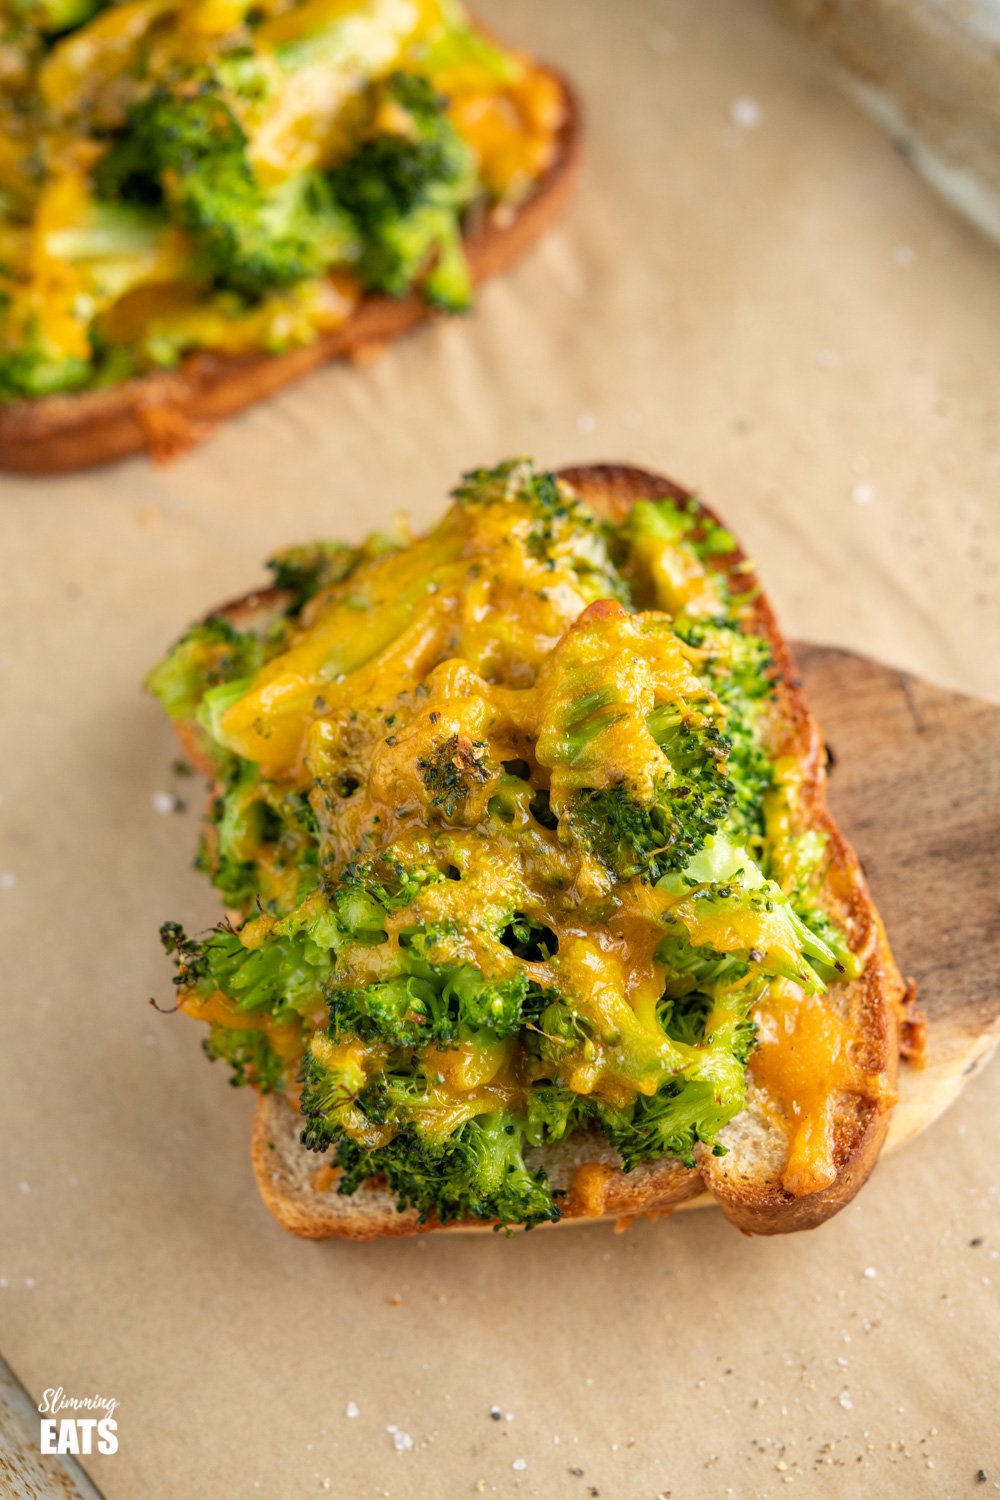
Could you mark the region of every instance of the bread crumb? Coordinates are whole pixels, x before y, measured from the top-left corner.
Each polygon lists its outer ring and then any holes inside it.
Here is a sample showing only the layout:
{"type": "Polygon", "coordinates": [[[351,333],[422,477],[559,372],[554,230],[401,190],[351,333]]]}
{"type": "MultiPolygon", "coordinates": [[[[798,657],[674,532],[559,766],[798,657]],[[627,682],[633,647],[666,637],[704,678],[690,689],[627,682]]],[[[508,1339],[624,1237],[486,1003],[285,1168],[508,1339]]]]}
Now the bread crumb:
{"type": "Polygon", "coordinates": [[[388,1425],[386,1431],[392,1439],[394,1448],[396,1452],[403,1452],[413,1449],[413,1440],[410,1435],[395,1425],[388,1425]]]}

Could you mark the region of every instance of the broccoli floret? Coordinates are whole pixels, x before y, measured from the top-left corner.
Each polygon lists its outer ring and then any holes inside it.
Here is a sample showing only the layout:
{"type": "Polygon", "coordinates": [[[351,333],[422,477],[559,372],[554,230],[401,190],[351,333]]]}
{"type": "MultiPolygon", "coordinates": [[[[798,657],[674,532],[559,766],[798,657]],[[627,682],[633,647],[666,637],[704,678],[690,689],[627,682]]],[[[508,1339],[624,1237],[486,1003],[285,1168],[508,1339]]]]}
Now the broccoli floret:
{"type": "Polygon", "coordinates": [[[570,628],[543,667],[540,681],[543,709],[535,751],[536,761],[550,772],[550,803],[560,820],[560,838],[583,845],[617,878],[656,881],[667,871],[681,869],[727,819],[735,795],[728,773],[729,742],[719,728],[720,704],[692,671],[689,650],[669,628],[662,615],[631,614],[611,599],[591,605],[570,628]]]}
{"type": "Polygon", "coordinates": [[[0,400],[10,401],[23,397],[42,397],[62,391],[66,392],[83,389],[93,377],[93,365],[90,358],[66,355],[41,336],[36,322],[28,332],[28,337],[13,348],[0,348],[0,400]]]}
{"type": "Polygon", "coordinates": [[[64,266],[65,280],[57,290],[28,283],[11,297],[0,349],[0,398],[36,397],[83,388],[98,378],[114,378],[118,363],[127,364],[126,352],[102,350],[99,328],[89,326],[94,317],[129,290],[178,269],[178,255],[164,250],[165,217],[158,210],[87,200],[73,225],[34,231],[40,254],[64,266]],[[48,302],[55,298],[59,317],[50,321],[33,311],[42,295],[48,302]],[[53,340],[51,327],[68,330],[53,340]]]}
{"type": "Polygon", "coordinates": [[[229,1082],[232,1087],[251,1086],[263,1093],[273,1092],[281,1087],[284,1081],[284,1070],[282,1062],[264,1033],[256,1029],[241,1029],[215,1024],[210,1027],[209,1034],[201,1044],[208,1059],[225,1061],[232,1070],[229,1082]]]}
{"type": "Polygon", "coordinates": [[[679,620],[674,623],[679,636],[703,655],[702,676],[710,683],[724,709],[724,733],[729,744],[728,771],[734,793],[729,825],[734,836],[760,843],[763,833],[762,803],[773,782],[773,763],[761,740],[760,721],[763,708],[774,697],[773,662],[769,644],[764,638],[746,633],[733,624],[724,621],[700,622],[679,620]]]}
{"type": "Polygon", "coordinates": [[[569,1089],[541,1082],[531,1088],[527,1097],[525,1133],[529,1143],[536,1147],[560,1140],[588,1123],[592,1116],[592,1102],[569,1089]]]}
{"type": "Polygon", "coordinates": [[[221,768],[224,786],[211,805],[197,865],[208,874],[229,907],[245,911],[255,904],[259,909],[272,912],[291,910],[315,888],[319,877],[318,864],[319,828],[306,794],[262,780],[257,766],[234,758],[221,768]]]}
{"type": "MultiPolygon", "coordinates": [[[[596,856],[621,879],[637,876],[653,883],[669,870],[679,870],[727,820],[735,795],[728,771],[729,742],[712,721],[693,720],[676,704],[667,704],[646,716],[647,729],[669,762],[657,777],[652,798],[641,797],[625,778],[607,787],[580,790],[569,812],[570,823],[596,856]]],[[[564,725],[566,759],[577,760],[588,744],[614,722],[614,694],[601,689],[575,703],[564,725]]]]}
{"type": "Polygon", "coordinates": [[[711,1079],[683,1079],[669,1082],[653,1096],[638,1095],[633,1103],[622,1108],[600,1105],[595,1108],[596,1122],[620,1155],[624,1171],[630,1171],[643,1161],[675,1155],[690,1169],[695,1166],[694,1149],[696,1143],[714,1144],[719,1131],[744,1105],[743,1091],[731,1091],[723,1096],[711,1079]]]}
{"type": "Polygon", "coordinates": [[[294,1014],[310,1015],[323,1008],[339,935],[335,921],[323,914],[309,923],[302,916],[279,920],[264,941],[249,947],[239,933],[228,927],[219,927],[200,940],[190,938],[177,923],[166,923],[160,931],[165,951],[173,955],[177,971],[174,982],[179,989],[206,997],[220,991],[240,1013],[264,1012],[287,1020],[294,1014]]]}
{"type": "Polygon", "coordinates": [[[337,542],[318,542],[287,548],[267,561],[267,567],[272,574],[274,586],[293,595],[286,609],[289,616],[298,616],[306,602],[322,590],[345,581],[365,558],[381,551],[397,550],[398,544],[393,544],[386,538],[378,538],[384,545],[379,549],[374,538],[363,546],[355,547],[337,542]]]}
{"type": "Polygon", "coordinates": [[[254,632],[237,630],[225,617],[217,614],[194,626],[180,639],[167,656],[146,678],[146,687],[161,703],[172,719],[192,720],[206,692],[211,688],[250,676],[262,662],[264,653],[261,639],[254,632]]]}
{"type": "Polygon", "coordinates": [[[417,1048],[431,1045],[450,1046],[474,1033],[485,1032],[498,1040],[518,1034],[530,996],[529,980],[521,973],[506,979],[487,980],[474,965],[427,966],[425,974],[407,973],[363,987],[334,990],[330,996],[331,1038],[358,1036],[366,1040],[379,1040],[394,1048],[417,1048]]]}
{"type": "Polygon", "coordinates": [[[95,178],[99,190],[107,197],[147,203],[163,198],[196,241],[205,269],[219,283],[251,297],[313,277],[354,256],[356,245],[352,225],[333,201],[327,181],[320,173],[301,173],[266,191],[255,177],[247,154],[247,135],[219,90],[208,83],[193,93],[160,89],[132,107],[126,132],[96,167],[95,178]]]}
{"type": "Polygon", "coordinates": [[[367,287],[396,297],[405,296],[418,281],[426,300],[449,311],[464,311],[471,302],[472,284],[461,240],[461,215],[477,192],[477,180],[473,154],[446,117],[446,100],[436,94],[427,80],[414,74],[394,73],[381,85],[375,104],[376,132],[328,175],[335,201],[349,212],[358,229],[362,247],[357,269],[367,287]]]}
{"type": "Polygon", "coordinates": [[[843,967],[817,925],[807,924],[778,885],[768,879],[744,850],[718,837],[689,862],[682,875],[667,875],[658,883],[680,898],[665,918],[668,929],[656,955],[668,970],[670,992],[682,994],[695,987],[711,993],[715,986],[737,982],[746,977],[759,984],[766,978],[782,977],[795,981],[812,994],[825,989],[824,973],[843,974],[843,967]],[[725,948],[711,942],[692,943],[688,921],[697,929],[725,939],[725,948]]]}
{"type": "Polygon", "coordinates": [[[589,527],[595,524],[593,515],[583,507],[550,471],[536,470],[530,458],[517,458],[504,461],[493,467],[467,471],[451,493],[462,506],[484,506],[513,503],[526,505],[540,518],[573,520],[589,527]]]}
{"type": "MultiPolygon", "coordinates": [[[[641,1161],[676,1155],[689,1167],[695,1166],[693,1153],[696,1143],[714,1146],[719,1130],[743,1108],[745,1097],[745,1069],[756,1038],[756,1027],[749,1013],[759,985],[741,992],[736,985],[740,976],[706,968],[696,976],[704,984],[704,993],[687,993],[684,982],[679,987],[684,998],[671,998],[678,988],[671,980],[657,1012],[664,1034],[687,1047],[704,1049],[712,1059],[702,1075],[667,1079],[652,1095],[639,1093],[630,1104],[618,1106],[597,1101],[592,1110],[593,1118],[619,1152],[624,1170],[630,1171],[641,1161]],[[725,992],[724,1019],[716,1019],[717,1031],[708,1033],[715,991],[725,992]]],[[[694,977],[689,970],[686,976],[688,983],[694,977]]]]}
{"type": "Polygon", "coordinates": [[[350,891],[357,891],[376,904],[379,909],[378,926],[384,926],[383,913],[390,913],[410,905],[425,886],[439,882],[445,877],[433,866],[408,864],[396,858],[391,848],[367,863],[352,863],[345,866],[341,876],[338,901],[343,902],[350,891]]]}
{"type": "Polygon", "coordinates": [[[567,562],[575,574],[584,600],[613,599],[630,608],[631,598],[630,588],[612,561],[614,527],[598,518],[551,472],[537,469],[529,458],[518,458],[505,461],[492,468],[468,471],[452,493],[461,506],[470,508],[509,504],[525,508],[532,522],[524,539],[527,552],[548,570],[567,562]]]}
{"type": "Polygon", "coordinates": [[[776,833],[778,838],[768,848],[775,879],[787,896],[795,916],[826,949],[826,953],[815,951],[811,958],[812,966],[824,982],[832,983],[839,979],[856,979],[863,970],[863,960],[851,950],[846,936],[822,905],[823,881],[828,860],[826,835],[812,828],[790,840],[780,835],[785,806],[779,785],[765,806],[771,806],[767,817],[769,834],[776,833]],[[771,815],[777,813],[778,829],[771,827],[771,815]]]}
{"type": "Polygon", "coordinates": [[[541,1222],[558,1220],[561,1214],[543,1171],[531,1172],[524,1162],[525,1128],[522,1116],[500,1112],[468,1120],[458,1131],[442,1140],[422,1136],[413,1128],[401,1132],[385,1146],[372,1150],[346,1138],[338,1142],[335,1159],[344,1171],[337,1190],[349,1195],[370,1177],[383,1177],[397,1197],[398,1207],[417,1209],[421,1223],[432,1217],[442,1224],[466,1218],[497,1221],[498,1226],[522,1225],[528,1229],[541,1222]]]}

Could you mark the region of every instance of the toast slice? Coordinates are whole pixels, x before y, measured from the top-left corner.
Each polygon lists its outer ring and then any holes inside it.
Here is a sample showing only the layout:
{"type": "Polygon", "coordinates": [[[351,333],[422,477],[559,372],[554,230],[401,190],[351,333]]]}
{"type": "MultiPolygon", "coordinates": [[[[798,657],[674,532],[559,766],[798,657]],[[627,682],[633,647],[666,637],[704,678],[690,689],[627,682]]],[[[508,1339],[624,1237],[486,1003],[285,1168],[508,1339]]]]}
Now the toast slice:
{"type": "MultiPolygon", "coordinates": [[[[278,354],[226,356],[200,351],[186,356],[176,368],[102,389],[14,401],[0,408],[0,469],[22,473],[53,474],[92,468],[146,450],[156,459],[168,459],[208,436],[218,422],[269,396],[331,360],[349,358],[363,363],[396,338],[440,315],[416,292],[402,298],[367,294],[342,326],[309,344],[278,354]]],[[[470,226],[463,241],[472,281],[477,285],[503,272],[541,237],[562,211],[572,188],[580,155],[581,119],[579,102],[569,82],[549,67],[541,69],[557,86],[564,106],[555,159],[528,197],[508,216],[485,216],[470,226]]]]}
{"type": "MultiPolygon", "coordinates": [[[[792,657],[744,554],[737,547],[726,562],[733,581],[755,596],[749,628],[768,639],[777,671],[773,727],[783,754],[793,758],[801,773],[803,826],[826,835],[829,863],[822,896],[824,907],[848,930],[852,949],[866,960],[860,977],[831,985],[822,1001],[825,1019],[846,1038],[853,1065],[839,1090],[832,1075],[812,1078],[834,1175],[819,1191],[807,1191],[789,1168],[804,1125],[802,1119],[775,1106],[774,1066],[755,1077],[755,1059],[768,1051],[764,1041],[752,1058],[748,1106],[720,1134],[728,1154],[715,1155],[701,1147],[693,1170],[673,1158],[642,1164],[625,1173],[613,1148],[599,1135],[583,1132],[531,1153],[529,1166],[543,1165],[553,1187],[561,1190],[562,1223],[665,1213],[695,1201],[715,1201],[732,1222],[748,1233],[780,1233],[817,1226],[849,1202],[870,1174],[885,1139],[895,1094],[901,1023],[906,1017],[906,993],[856,857],[826,809],[823,739],[805,703],[792,657]]],[[[365,1239],[440,1229],[433,1220],[420,1224],[415,1210],[397,1211],[392,1193],[372,1181],[350,1197],[337,1195],[336,1172],[298,1142],[301,1122],[294,1099],[274,1094],[261,1097],[253,1134],[252,1157],[261,1195],[284,1227],[303,1237],[365,1239]]],[[[559,474],[595,512],[620,520],[639,499],[670,496],[693,504],[690,493],[668,480],[635,468],[605,465],[565,469],[559,474]]],[[[273,589],[241,599],[222,611],[236,627],[261,626],[284,606],[285,596],[273,589]]],[[[772,1040],[770,1057],[789,1057],[807,1050],[808,1036],[772,1040]]],[[[181,727],[183,747],[203,770],[211,769],[193,733],[181,727]]],[[[489,1229],[489,1225],[461,1223],[444,1227],[465,1231],[489,1229]]],[[[805,1056],[803,1069],[818,1061],[805,1056]]]]}

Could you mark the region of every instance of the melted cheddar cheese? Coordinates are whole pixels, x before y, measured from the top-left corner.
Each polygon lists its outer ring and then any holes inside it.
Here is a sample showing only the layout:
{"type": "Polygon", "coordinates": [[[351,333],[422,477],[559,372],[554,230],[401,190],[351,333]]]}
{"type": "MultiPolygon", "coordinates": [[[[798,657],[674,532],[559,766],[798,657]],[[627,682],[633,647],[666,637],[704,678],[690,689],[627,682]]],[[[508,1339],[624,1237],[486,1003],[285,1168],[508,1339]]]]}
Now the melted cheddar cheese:
{"type": "Polygon", "coordinates": [[[757,1011],[758,1043],[750,1062],[751,1073],[768,1106],[789,1134],[790,1146],[781,1184],[795,1197],[815,1193],[831,1185],[837,1174],[833,1145],[835,1109],[845,1094],[872,1100],[885,1110],[896,1101],[883,1076],[864,1067],[857,1057],[857,1035],[841,1016],[819,996],[805,996],[797,986],[780,980],[772,983],[766,1000],[757,1011]]]}

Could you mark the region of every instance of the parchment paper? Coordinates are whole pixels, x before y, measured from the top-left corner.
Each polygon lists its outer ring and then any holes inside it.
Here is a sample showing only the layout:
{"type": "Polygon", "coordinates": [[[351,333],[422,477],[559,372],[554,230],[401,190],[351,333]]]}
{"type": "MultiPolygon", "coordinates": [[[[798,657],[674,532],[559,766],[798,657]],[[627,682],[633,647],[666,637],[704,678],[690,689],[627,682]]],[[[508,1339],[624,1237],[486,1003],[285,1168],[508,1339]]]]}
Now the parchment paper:
{"type": "Polygon", "coordinates": [[[190,866],[202,789],[172,776],[169,727],[137,687],[144,671],[193,616],[254,584],[274,547],[318,534],[354,537],[405,507],[426,523],[461,468],[527,450],[549,463],[623,457],[697,484],[756,550],[789,634],[859,648],[962,690],[997,694],[1000,270],[996,251],[942,207],[764,9],[745,0],[492,0],[489,20],[573,73],[586,100],[591,147],[577,201],[563,227],[481,301],[474,317],[414,337],[365,370],[331,369],[224,429],[214,442],[170,469],[134,462],[89,477],[0,484],[5,613],[0,902],[4,931],[0,1180],[0,1349],[36,1398],[47,1386],[117,1398],[120,1452],[83,1463],[108,1498],[535,1495],[548,1497],[967,1496],[1000,1488],[997,1406],[999,1072],[994,1065],[931,1133],[882,1166],[854,1206],[815,1235],[750,1242],[709,1211],[632,1229],[348,1246],[303,1244],[285,1235],[258,1202],[246,1153],[252,1103],[202,1060],[195,1025],[147,1008],[172,994],[156,931],[164,917],[207,926],[218,908],[190,866]],[[162,816],[163,792],[180,794],[189,811],[162,816]]]}

